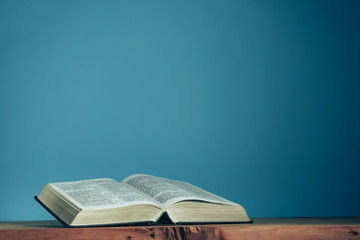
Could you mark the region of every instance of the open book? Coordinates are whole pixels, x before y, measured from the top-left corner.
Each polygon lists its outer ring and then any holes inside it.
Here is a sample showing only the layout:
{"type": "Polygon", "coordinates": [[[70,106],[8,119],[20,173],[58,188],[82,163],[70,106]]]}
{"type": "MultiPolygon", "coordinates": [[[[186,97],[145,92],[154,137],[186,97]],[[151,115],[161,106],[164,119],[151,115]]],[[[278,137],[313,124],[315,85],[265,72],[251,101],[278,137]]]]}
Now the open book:
{"type": "Polygon", "coordinates": [[[240,222],[251,222],[244,208],[240,205],[220,197],[188,183],[148,175],[136,174],[126,178],[121,182],[112,179],[104,178],[70,182],[53,183],[47,184],[41,192],[36,198],[39,203],[43,206],[59,220],[67,226],[87,226],[98,225],[147,223],[156,222],[164,215],[174,223],[240,222]]]}

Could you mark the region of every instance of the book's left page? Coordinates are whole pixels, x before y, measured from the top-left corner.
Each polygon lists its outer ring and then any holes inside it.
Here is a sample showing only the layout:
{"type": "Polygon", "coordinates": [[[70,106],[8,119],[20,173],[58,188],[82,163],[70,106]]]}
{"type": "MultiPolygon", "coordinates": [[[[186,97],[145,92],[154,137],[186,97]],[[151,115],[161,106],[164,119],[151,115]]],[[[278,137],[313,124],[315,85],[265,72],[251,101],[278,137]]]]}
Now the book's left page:
{"type": "Polygon", "coordinates": [[[49,186],[51,187],[70,201],[83,210],[84,209],[102,209],[120,207],[139,204],[154,204],[155,202],[150,198],[136,191],[132,188],[124,184],[113,179],[105,178],[101,178],[97,179],[85,180],[72,182],[50,183],[49,186]]]}
{"type": "Polygon", "coordinates": [[[69,182],[51,183],[46,185],[37,198],[40,203],[52,214],[66,225],[71,226],[77,226],[117,224],[154,221],[160,216],[163,211],[161,207],[157,205],[155,201],[129,186],[112,179],[105,178],[95,179],[69,182]]]}

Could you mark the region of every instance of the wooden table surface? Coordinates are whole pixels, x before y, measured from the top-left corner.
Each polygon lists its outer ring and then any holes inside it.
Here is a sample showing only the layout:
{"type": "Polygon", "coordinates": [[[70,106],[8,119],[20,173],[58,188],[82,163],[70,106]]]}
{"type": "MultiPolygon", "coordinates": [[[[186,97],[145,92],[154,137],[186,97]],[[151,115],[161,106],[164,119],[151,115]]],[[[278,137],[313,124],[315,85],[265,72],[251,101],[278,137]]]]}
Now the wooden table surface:
{"type": "Polygon", "coordinates": [[[255,218],[253,224],[221,224],[187,225],[163,225],[131,226],[70,228],[66,228],[57,221],[30,221],[0,222],[0,239],[68,239],[72,240],[87,239],[152,239],[188,239],[186,240],[198,239],[279,239],[360,239],[360,217],[349,217],[347,218],[255,218]]]}

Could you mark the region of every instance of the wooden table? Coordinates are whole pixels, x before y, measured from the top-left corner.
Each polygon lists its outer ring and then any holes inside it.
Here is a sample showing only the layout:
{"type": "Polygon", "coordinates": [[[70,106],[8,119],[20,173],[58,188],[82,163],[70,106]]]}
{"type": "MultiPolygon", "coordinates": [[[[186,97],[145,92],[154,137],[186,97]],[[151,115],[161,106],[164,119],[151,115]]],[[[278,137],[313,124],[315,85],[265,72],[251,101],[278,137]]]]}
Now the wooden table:
{"type": "Polygon", "coordinates": [[[139,239],[185,239],[189,240],[198,239],[253,239],[294,239],[360,239],[360,217],[352,217],[350,218],[255,218],[253,224],[210,224],[204,225],[163,225],[141,226],[96,227],[80,228],[66,228],[56,221],[36,221],[0,222],[0,239],[69,239],[75,240],[84,239],[120,239],[124,240],[139,239]]]}

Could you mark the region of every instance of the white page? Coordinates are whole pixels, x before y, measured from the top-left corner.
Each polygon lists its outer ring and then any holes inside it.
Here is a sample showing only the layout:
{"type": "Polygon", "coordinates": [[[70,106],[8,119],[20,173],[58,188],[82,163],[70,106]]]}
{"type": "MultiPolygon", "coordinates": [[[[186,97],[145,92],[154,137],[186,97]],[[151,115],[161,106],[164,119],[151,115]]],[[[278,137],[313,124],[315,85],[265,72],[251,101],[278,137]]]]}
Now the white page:
{"type": "Polygon", "coordinates": [[[103,178],[101,179],[95,179],[79,181],[70,182],[54,183],[48,184],[53,188],[63,195],[82,209],[104,209],[109,208],[120,207],[137,204],[156,204],[153,200],[136,191],[131,187],[125,184],[116,181],[112,179],[103,178]]]}
{"type": "Polygon", "coordinates": [[[190,184],[186,182],[177,181],[148,175],[140,174],[135,174],[137,175],[132,175],[124,179],[122,182],[126,183],[147,195],[162,204],[164,210],[176,202],[187,200],[192,200],[207,201],[207,202],[224,204],[233,205],[239,205],[202,189],[190,184]]]}

